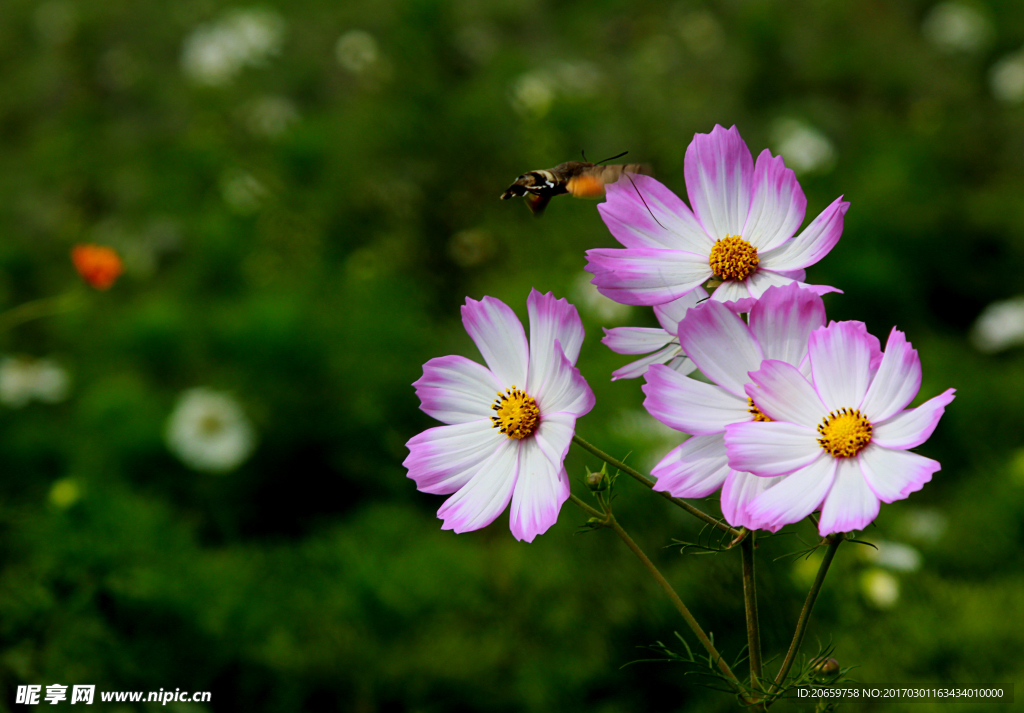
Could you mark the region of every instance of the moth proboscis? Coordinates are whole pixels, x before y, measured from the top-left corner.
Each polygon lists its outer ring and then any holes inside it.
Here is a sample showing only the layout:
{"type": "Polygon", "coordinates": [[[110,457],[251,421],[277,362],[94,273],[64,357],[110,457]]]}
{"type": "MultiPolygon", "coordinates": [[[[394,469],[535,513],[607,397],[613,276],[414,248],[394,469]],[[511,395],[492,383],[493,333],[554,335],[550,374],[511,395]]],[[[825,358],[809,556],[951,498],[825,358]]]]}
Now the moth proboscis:
{"type": "MultiPolygon", "coordinates": [[[[530,171],[518,177],[500,197],[503,201],[516,196],[524,196],[532,214],[541,215],[551,198],[557,195],[568,194],[581,198],[602,198],[605,193],[605,186],[616,181],[625,173],[650,175],[650,168],[642,164],[619,164],[605,165],[583,161],[569,161],[549,169],[530,171]]],[[[619,158],[623,154],[612,158],[619,158]]]]}

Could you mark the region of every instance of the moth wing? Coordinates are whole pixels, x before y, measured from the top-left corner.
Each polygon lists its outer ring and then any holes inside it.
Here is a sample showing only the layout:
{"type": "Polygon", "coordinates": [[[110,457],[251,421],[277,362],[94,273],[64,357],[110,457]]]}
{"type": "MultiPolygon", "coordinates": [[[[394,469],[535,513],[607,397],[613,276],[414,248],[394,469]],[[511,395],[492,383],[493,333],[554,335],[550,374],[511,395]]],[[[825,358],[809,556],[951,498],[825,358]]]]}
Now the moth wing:
{"type": "Polygon", "coordinates": [[[604,196],[605,192],[605,182],[600,175],[593,174],[588,172],[572,178],[566,182],[566,191],[577,198],[599,198],[604,196]]]}
{"type": "Polygon", "coordinates": [[[624,173],[632,173],[649,174],[650,170],[648,166],[637,164],[621,165],[593,166],[583,170],[576,176],[568,180],[566,184],[567,191],[575,197],[584,198],[602,198],[605,194],[605,185],[616,182],[624,173]]]}
{"type": "Polygon", "coordinates": [[[539,216],[543,213],[551,198],[551,195],[541,195],[532,193],[528,193],[525,197],[526,204],[530,210],[534,215],[539,216]]]}

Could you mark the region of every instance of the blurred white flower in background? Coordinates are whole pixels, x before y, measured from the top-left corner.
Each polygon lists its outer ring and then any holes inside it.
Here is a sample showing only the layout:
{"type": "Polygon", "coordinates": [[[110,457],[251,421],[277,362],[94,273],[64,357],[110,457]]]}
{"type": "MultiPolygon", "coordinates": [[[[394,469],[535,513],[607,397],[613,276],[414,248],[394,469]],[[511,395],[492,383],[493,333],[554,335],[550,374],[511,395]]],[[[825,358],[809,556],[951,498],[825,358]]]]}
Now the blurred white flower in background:
{"type": "Polygon", "coordinates": [[[711,12],[704,10],[700,10],[686,14],[680,19],[679,26],[680,35],[687,48],[695,54],[701,55],[713,53],[723,47],[725,43],[725,33],[721,25],[711,12]]]}
{"type": "Polygon", "coordinates": [[[599,90],[603,80],[603,76],[598,66],[591,62],[585,61],[565,61],[555,64],[553,73],[557,89],[568,96],[584,98],[594,96],[599,90]]]}
{"type": "Polygon", "coordinates": [[[70,389],[70,379],[68,373],[54,361],[50,359],[37,359],[25,356],[7,356],[0,359],[0,403],[13,408],[21,408],[34,399],[46,403],[57,403],[66,399],[70,389]]]}
{"type": "Polygon", "coordinates": [[[970,339],[975,348],[984,353],[993,353],[1024,344],[1024,296],[1019,296],[1007,300],[994,302],[985,307],[971,328],[970,339]]]}
{"type": "Polygon", "coordinates": [[[861,547],[859,551],[862,558],[875,566],[899,572],[915,572],[920,568],[922,560],[920,553],[914,548],[908,545],[896,542],[878,540],[873,543],[877,549],[870,547],[861,547]]]}
{"type": "Polygon", "coordinates": [[[244,107],[242,117],[247,128],[253,135],[268,138],[276,138],[284,133],[300,119],[299,114],[294,104],[287,97],[272,95],[267,95],[256,99],[244,107]]]}
{"type": "Polygon", "coordinates": [[[1003,57],[993,65],[989,72],[989,84],[991,92],[996,99],[1005,103],[1015,104],[1024,101],[1024,48],[1003,57]]]}
{"type": "Polygon", "coordinates": [[[183,47],[181,60],[183,70],[188,77],[197,83],[215,86],[228,84],[243,68],[264,65],[268,57],[279,53],[285,25],[280,15],[265,9],[232,10],[218,21],[198,26],[186,39],[183,47]]]}
{"type": "Polygon", "coordinates": [[[63,44],[72,38],[77,28],[78,22],[78,12],[73,3],[68,0],[48,0],[37,5],[33,17],[36,30],[40,37],[46,44],[55,45],[63,44]]]}
{"type": "Polygon", "coordinates": [[[337,40],[335,47],[336,59],[341,66],[354,74],[361,74],[365,72],[378,62],[379,56],[378,44],[374,36],[363,30],[349,30],[337,40]]]}
{"type": "Polygon", "coordinates": [[[456,264],[463,268],[472,267],[484,262],[492,256],[496,248],[494,237],[490,232],[484,229],[467,229],[453,235],[448,244],[448,254],[456,264]]]}
{"type": "Polygon", "coordinates": [[[898,602],[900,595],[899,581],[892,575],[880,569],[873,568],[863,572],[860,581],[861,593],[869,604],[878,609],[890,609],[898,602]]]}
{"type": "Polygon", "coordinates": [[[509,101],[515,111],[521,115],[540,118],[547,114],[556,99],[561,96],[571,99],[586,99],[598,94],[604,81],[604,75],[596,64],[583,60],[551,62],[548,67],[535,69],[520,75],[513,80],[509,89],[509,101]]]}
{"type": "Polygon", "coordinates": [[[495,28],[486,24],[472,24],[461,27],[455,34],[453,40],[456,46],[464,56],[478,64],[484,65],[493,58],[498,49],[499,43],[497,38],[499,34],[495,28]]]}
{"type": "Polygon", "coordinates": [[[994,29],[986,16],[973,6],[959,2],[942,2],[932,7],[923,20],[921,30],[924,38],[941,51],[949,53],[960,52],[973,52],[984,48],[994,35],[994,29]]]}
{"type": "Polygon", "coordinates": [[[239,404],[228,394],[202,387],[186,390],[180,395],[173,411],[168,419],[165,432],[167,446],[185,465],[198,471],[222,473],[235,469],[251,455],[256,445],[255,430],[239,404]]]}
{"type": "Polygon", "coordinates": [[[925,544],[933,544],[940,540],[948,526],[948,517],[938,509],[921,507],[908,510],[904,515],[902,525],[905,535],[912,539],[925,544]]]}
{"type": "Polygon", "coordinates": [[[806,122],[789,118],[782,118],[773,123],[771,134],[771,144],[776,153],[783,156],[786,165],[799,175],[816,172],[823,173],[829,171],[835,164],[836,153],[833,143],[822,133],[806,122]]]}
{"type": "Polygon", "coordinates": [[[166,255],[179,250],[181,242],[181,227],[175,219],[165,216],[155,216],[144,226],[128,224],[115,216],[101,220],[94,225],[89,237],[91,242],[112,247],[122,258],[125,272],[145,278],[152,276],[155,272],[161,259],[166,255]]]}
{"type": "Polygon", "coordinates": [[[229,170],[222,175],[220,184],[222,197],[231,209],[240,214],[254,213],[261,205],[268,194],[268,190],[259,180],[249,173],[241,170],[229,170]]]}
{"type": "Polygon", "coordinates": [[[552,77],[546,71],[533,71],[521,75],[512,83],[510,100],[513,107],[518,113],[539,118],[544,116],[550,108],[555,98],[555,85],[552,77]]]}
{"type": "Polygon", "coordinates": [[[591,282],[592,274],[583,271],[576,279],[572,289],[572,300],[584,315],[597,320],[605,324],[617,324],[626,321],[633,312],[632,306],[618,303],[601,294],[591,282]]]}

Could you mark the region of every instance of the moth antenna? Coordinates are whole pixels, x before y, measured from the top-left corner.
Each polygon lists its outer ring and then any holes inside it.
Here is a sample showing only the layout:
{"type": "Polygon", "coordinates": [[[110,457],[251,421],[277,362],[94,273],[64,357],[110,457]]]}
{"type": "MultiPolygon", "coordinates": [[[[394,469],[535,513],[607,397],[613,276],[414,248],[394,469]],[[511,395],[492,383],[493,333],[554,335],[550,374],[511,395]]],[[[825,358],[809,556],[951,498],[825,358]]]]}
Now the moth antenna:
{"type": "Polygon", "coordinates": [[[642,195],[636,186],[635,183],[629,174],[629,172],[624,171],[623,174],[627,177],[641,199],[645,206],[648,210],[655,222],[665,230],[668,229],[662,224],[660,222],[650,209],[642,195]]]}
{"type": "Polygon", "coordinates": [[[608,161],[614,160],[622,157],[628,154],[628,151],[625,151],[617,155],[600,161],[595,165],[601,165],[608,161]]]}
{"type": "Polygon", "coordinates": [[[584,163],[588,162],[587,161],[585,154],[585,150],[583,149],[581,149],[581,153],[583,160],[584,163]]]}

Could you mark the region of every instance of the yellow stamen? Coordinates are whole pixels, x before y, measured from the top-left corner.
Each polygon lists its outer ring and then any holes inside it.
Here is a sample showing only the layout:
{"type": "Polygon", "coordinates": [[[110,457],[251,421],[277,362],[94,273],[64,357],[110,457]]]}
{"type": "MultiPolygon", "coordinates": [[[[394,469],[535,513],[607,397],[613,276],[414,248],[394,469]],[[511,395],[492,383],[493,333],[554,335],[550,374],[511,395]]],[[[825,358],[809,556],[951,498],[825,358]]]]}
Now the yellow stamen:
{"type": "Polygon", "coordinates": [[[509,438],[522,439],[533,434],[539,424],[540,414],[536,404],[535,399],[513,385],[504,393],[498,392],[498,397],[491,408],[498,414],[491,418],[494,427],[497,428],[509,438]]]}
{"type": "Polygon", "coordinates": [[[771,422],[772,420],[763,413],[756,405],[752,399],[748,397],[748,412],[754,416],[754,421],[759,422],[771,422]]]}
{"type": "Polygon", "coordinates": [[[715,276],[722,280],[744,280],[749,275],[756,270],[759,264],[757,249],[747,241],[738,236],[727,235],[726,238],[717,240],[712,248],[709,259],[709,264],[715,276]]]}
{"type": "Polygon", "coordinates": [[[822,448],[835,457],[852,457],[856,455],[871,441],[873,430],[872,425],[861,413],[858,409],[851,409],[844,407],[828,414],[816,429],[821,436],[818,441],[822,448]]]}

